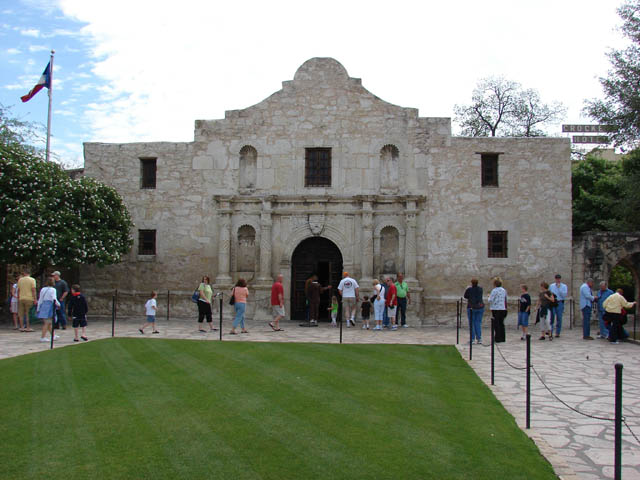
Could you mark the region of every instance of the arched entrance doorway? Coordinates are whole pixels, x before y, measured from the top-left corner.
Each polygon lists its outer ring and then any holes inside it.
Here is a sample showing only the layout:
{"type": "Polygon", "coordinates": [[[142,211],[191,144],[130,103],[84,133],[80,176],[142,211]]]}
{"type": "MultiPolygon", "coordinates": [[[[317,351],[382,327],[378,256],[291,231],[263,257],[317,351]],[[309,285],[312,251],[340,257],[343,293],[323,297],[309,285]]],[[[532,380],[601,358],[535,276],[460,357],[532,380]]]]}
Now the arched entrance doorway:
{"type": "Polygon", "coordinates": [[[320,284],[324,286],[331,285],[333,289],[324,293],[321,298],[320,311],[320,319],[329,318],[327,309],[330,305],[331,295],[337,294],[337,287],[341,278],[343,261],[341,252],[333,242],[325,238],[319,237],[313,237],[302,241],[293,252],[291,263],[291,318],[297,320],[304,320],[306,316],[305,282],[314,274],[318,276],[320,284]]]}

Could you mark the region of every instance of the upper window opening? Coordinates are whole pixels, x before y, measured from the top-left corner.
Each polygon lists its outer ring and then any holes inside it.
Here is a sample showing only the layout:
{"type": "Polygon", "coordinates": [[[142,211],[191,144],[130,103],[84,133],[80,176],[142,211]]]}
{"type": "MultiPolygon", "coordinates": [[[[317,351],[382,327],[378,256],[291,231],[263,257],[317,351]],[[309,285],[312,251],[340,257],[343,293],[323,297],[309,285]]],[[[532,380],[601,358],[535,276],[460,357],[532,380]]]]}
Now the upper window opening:
{"type": "Polygon", "coordinates": [[[498,154],[490,153],[482,153],[481,156],[481,163],[482,187],[498,187],[498,154]]]}
{"type": "Polygon", "coordinates": [[[331,148],[307,148],[305,155],[305,187],[331,187],[331,148]]]}
{"type": "Polygon", "coordinates": [[[156,189],[156,182],[157,158],[140,158],[141,174],[141,189],[156,189]]]}

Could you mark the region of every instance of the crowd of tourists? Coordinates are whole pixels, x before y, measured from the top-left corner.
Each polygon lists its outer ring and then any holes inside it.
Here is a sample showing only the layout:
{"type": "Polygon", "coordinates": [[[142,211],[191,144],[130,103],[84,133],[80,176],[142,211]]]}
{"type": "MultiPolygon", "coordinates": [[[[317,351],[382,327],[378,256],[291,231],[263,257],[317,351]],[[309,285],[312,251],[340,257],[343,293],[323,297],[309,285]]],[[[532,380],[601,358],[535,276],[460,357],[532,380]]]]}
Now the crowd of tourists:
{"type": "Polygon", "coordinates": [[[15,277],[15,282],[11,286],[10,311],[12,315],[14,329],[23,332],[35,332],[30,323],[36,319],[42,321],[40,342],[51,342],[51,335],[55,341],[60,336],[54,333],[55,329],[67,330],[67,317],[71,318],[74,331],[74,342],[89,341],[86,332],[87,322],[88,304],[78,284],[73,284],[70,289],[66,281],[62,279],[59,271],[55,271],[45,279],[45,286],[36,295],[36,281],[26,270],[15,277]]]}
{"type": "MultiPolygon", "coordinates": [[[[11,289],[10,308],[13,318],[13,328],[22,332],[33,332],[30,321],[37,319],[42,321],[40,342],[48,342],[60,338],[53,330],[67,328],[67,318],[71,318],[74,331],[74,342],[89,341],[86,333],[88,305],[79,285],[75,284],[70,287],[57,270],[45,278],[45,287],[36,295],[36,280],[25,271],[16,276],[11,289]]],[[[410,289],[402,272],[382,279],[374,279],[366,295],[361,295],[361,286],[345,270],[326,311],[332,327],[336,328],[340,306],[347,329],[355,326],[359,312],[362,329],[377,331],[407,328],[407,307],[411,302],[410,289]]],[[[593,292],[593,279],[588,278],[579,288],[579,307],[582,314],[583,340],[594,340],[590,333],[592,312],[595,306],[598,319],[598,337],[617,344],[629,336],[625,329],[626,311],[634,307],[637,302],[628,302],[624,297],[622,289],[613,292],[604,281],[593,292]]],[[[535,313],[535,324],[539,326],[539,340],[552,340],[561,336],[565,306],[569,292],[559,273],[552,284],[542,281],[534,304],[527,285],[520,285],[517,324],[523,341],[529,332],[530,317],[535,313]]],[[[492,288],[486,299],[494,325],[494,341],[500,343],[506,341],[505,322],[508,310],[508,296],[500,277],[492,279],[492,288]]],[[[482,344],[482,326],[485,309],[485,295],[474,277],[462,296],[467,300],[467,315],[472,343],[482,344]]],[[[197,304],[198,331],[203,332],[217,330],[212,321],[212,302],[220,293],[214,294],[209,276],[203,276],[191,299],[197,304]]],[[[230,335],[249,333],[245,324],[246,307],[250,295],[246,280],[240,277],[229,293],[229,303],[234,307],[234,317],[230,335]]],[[[304,293],[306,301],[307,322],[301,326],[317,327],[320,319],[320,307],[322,295],[335,288],[330,285],[321,285],[315,273],[305,282],[304,293]]],[[[279,274],[272,285],[270,299],[272,318],[267,325],[274,331],[283,331],[280,323],[285,317],[283,275],[279,274]]],[[[139,331],[142,335],[149,326],[156,335],[157,292],[153,291],[144,306],[145,320],[139,331]]]]}
{"type": "MultiPolygon", "coordinates": [[[[601,281],[598,292],[593,292],[593,279],[589,278],[579,289],[579,305],[582,316],[583,340],[594,340],[590,333],[593,305],[597,304],[597,310],[599,329],[598,338],[606,339],[615,344],[629,336],[623,326],[626,322],[626,310],[634,307],[637,302],[629,302],[624,298],[622,289],[618,289],[615,293],[607,287],[607,282],[601,281]]],[[[517,320],[517,326],[522,329],[521,340],[524,340],[529,331],[529,321],[532,311],[535,312],[535,324],[539,326],[539,340],[552,340],[561,336],[565,303],[568,298],[568,286],[562,282],[561,274],[556,274],[552,285],[543,280],[539,286],[539,293],[534,307],[527,284],[521,285],[517,320]]],[[[478,279],[472,278],[470,286],[464,291],[464,297],[467,301],[467,314],[470,331],[470,341],[482,345],[482,322],[485,306],[482,286],[478,286],[478,279]]],[[[507,292],[503,287],[501,278],[497,277],[493,279],[493,287],[487,299],[494,324],[494,342],[499,343],[506,341],[504,321],[507,315],[507,292]]]]}

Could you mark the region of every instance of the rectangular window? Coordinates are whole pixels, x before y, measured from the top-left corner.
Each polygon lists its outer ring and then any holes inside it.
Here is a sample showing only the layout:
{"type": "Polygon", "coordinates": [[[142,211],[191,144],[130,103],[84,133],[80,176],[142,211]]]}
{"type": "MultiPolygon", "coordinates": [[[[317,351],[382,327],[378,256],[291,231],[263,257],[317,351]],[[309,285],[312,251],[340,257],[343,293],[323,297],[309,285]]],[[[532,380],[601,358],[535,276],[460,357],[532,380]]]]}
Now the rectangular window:
{"type": "Polygon", "coordinates": [[[331,187],[331,148],[307,148],[305,155],[305,187],[331,187]]]}
{"type": "Polygon", "coordinates": [[[488,231],[488,258],[508,258],[508,231],[488,231]]]}
{"type": "Polygon", "coordinates": [[[498,154],[488,153],[482,153],[481,156],[481,164],[482,186],[485,187],[498,187],[498,154]]]}
{"type": "Polygon", "coordinates": [[[156,162],[157,158],[140,158],[141,176],[141,189],[156,189],[156,168],[157,170],[156,162]]]}
{"type": "Polygon", "coordinates": [[[138,255],[156,255],[156,230],[139,230],[139,236],[138,255]]]}

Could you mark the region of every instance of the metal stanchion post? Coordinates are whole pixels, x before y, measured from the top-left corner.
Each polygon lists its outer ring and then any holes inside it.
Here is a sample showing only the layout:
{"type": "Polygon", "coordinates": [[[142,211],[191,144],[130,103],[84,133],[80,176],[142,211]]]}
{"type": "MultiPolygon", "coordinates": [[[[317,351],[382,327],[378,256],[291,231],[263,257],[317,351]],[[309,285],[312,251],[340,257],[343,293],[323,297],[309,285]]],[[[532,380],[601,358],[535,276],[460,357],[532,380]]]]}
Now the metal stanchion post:
{"type": "Polygon", "coordinates": [[[617,362],[615,365],[615,432],[614,437],[615,441],[614,454],[614,480],[621,480],[621,454],[622,432],[622,375],[623,365],[617,362]]]}
{"type": "Polygon", "coordinates": [[[116,308],[116,295],[113,295],[112,298],[112,337],[114,337],[115,333],[115,328],[116,308]]]}
{"type": "Polygon", "coordinates": [[[470,329],[469,327],[469,360],[472,360],[472,345],[473,347],[472,330],[471,325],[469,325],[470,329]]]}
{"type": "Polygon", "coordinates": [[[456,303],[457,310],[456,315],[456,345],[460,344],[459,343],[459,339],[460,321],[460,304],[458,300],[456,303]]]}
{"type": "Polygon", "coordinates": [[[495,320],[492,314],[491,321],[491,385],[494,385],[494,368],[495,364],[494,360],[494,356],[495,330],[495,325],[494,324],[495,320]]]}
{"type": "Polygon", "coordinates": [[[169,321],[170,315],[170,290],[168,290],[167,293],[167,307],[166,311],[167,315],[167,322],[169,321]]]}
{"type": "MultiPolygon", "coordinates": [[[[54,316],[52,319],[51,325],[50,344],[50,349],[53,349],[54,340],[55,334],[55,330],[54,326],[55,326],[54,322],[56,318],[55,315],[56,315],[54,311],[54,316]]],[[[55,304],[54,307],[55,309],[55,304]]]]}
{"type": "Polygon", "coordinates": [[[340,332],[340,336],[339,340],[340,344],[342,344],[343,328],[343,310],[344,309],[340,308],[339,328],[340,332]]]}
{"type": "Polygon", "coordinates": [[[530,379],[531,357],[531,335],[527,332],[526,339],[526,429],[530,429],[530,408],[531,404],[530,399],[530,379]]]}
{"type": "Polygon", "coordinates": [[[218,295],[220,296],[219,303],[219,340],[222,341],[222,333],[223,313],[223,294],[221,293],[218,295]]]}

